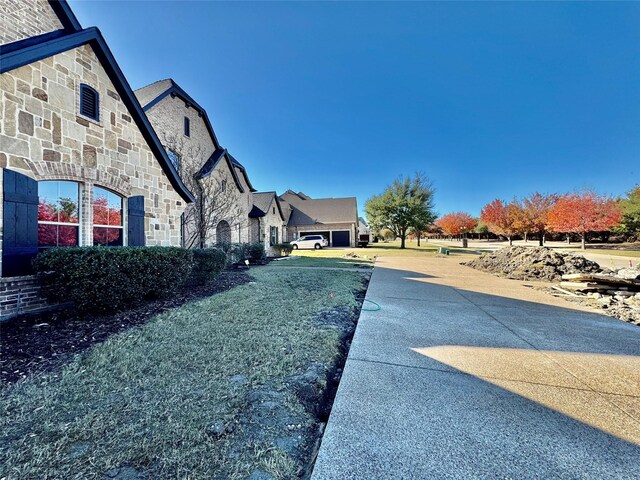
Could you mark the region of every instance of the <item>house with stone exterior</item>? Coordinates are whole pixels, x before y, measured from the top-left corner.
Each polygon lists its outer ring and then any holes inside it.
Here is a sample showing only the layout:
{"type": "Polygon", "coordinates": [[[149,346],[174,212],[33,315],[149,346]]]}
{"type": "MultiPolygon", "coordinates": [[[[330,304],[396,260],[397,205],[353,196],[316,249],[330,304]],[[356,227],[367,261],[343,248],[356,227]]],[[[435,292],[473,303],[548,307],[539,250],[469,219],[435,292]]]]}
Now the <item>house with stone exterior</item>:
{"type": "Polygon", "coordinates": [[[357,243],[358,227],[357,201],[355,197],[313,199],[301,192],[296,192],[288,189],[284,194],[280,195],[279,199],[285,213],[287,228],[287,241],[292,241],[302,236],[312,234],[322,234],[329,240],[329,245],[333,247],[355,247],[357,243]]]}
{"type": "Polygon", "coordinates": [[[275,191],[272,192],[259,192],[253,193],[253,207],[249,214],[250,220],[250,240],[252,243],[259,242],[264,243],[266,251],[268,255],[278,255],[279,251],[273,247],[286,242],[286,228],[285,217],[281,203],[275,191]]]}
{"type": "Polygon", "coordinates": [[[139,89],[135,93],[182,179],[196,195],[197,201],[188,207],[183,218],[183,245],[188,248],[195,246],[209,246],[227,243],[245,243],[251,241],[250,214],[253,207],[253,187],[244,166],[220,145],[206,111],[184,90],[172,79],[164,79],[139,89]]]}
{"type": "Polygon", "coordinates": [[[196,199],[180,177],[178,170],[129,85],[99,30],[93,27],[83,29],[65,1],[27,0],[6,0],[0,8],[3,14],[0,26],[0,83],[2,99],[0,106],[0,164],[2,176],[0,195],[0,270],[0,317],[38,307],[37,287],[31,273],[31,259],[42,249],[56,246],[125,245],[148,245],[177,246],[182,244],[181,219],[186,207],[196,199]]]}

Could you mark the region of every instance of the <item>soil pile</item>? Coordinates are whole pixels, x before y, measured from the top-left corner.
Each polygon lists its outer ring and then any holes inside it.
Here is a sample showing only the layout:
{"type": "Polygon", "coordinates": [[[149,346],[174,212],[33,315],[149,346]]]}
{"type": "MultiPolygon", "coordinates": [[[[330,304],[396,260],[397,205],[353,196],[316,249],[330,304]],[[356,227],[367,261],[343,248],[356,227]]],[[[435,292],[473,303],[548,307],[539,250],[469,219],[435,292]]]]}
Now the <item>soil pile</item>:
{"type": "Polygon", "coordinates": [[[570,253],[561,253],[545,247],[523,247],[518,246],[504,248],[495,252],[484,254],[464,265],[511,279],[523,280],[558,281],[563,274],[581,273],[597,273],[603,271],[598,264],[579,255],[570,253]]]}

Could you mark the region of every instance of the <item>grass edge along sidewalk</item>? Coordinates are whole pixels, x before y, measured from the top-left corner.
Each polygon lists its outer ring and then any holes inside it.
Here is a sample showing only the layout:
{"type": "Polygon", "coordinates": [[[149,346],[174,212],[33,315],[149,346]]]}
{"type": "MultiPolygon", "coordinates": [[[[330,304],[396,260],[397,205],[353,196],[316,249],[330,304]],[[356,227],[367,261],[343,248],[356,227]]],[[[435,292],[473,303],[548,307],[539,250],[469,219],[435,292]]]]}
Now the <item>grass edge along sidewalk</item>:
{"type": "Polygon", "coordinates": [[[316,420],[286,383],[313,365],[330,366],[341,353],[341,329],[318,321],[322,312],[353,311],[358,303],[354,293],[363,289],[362,273],[310,270],[290,275],[290,271],[267,266],[250,270],[256,281],[163,313],[142,326],[122,332],[78,356],[60,372],[36,375],[0,391],[2,433],[0,478],[101,478],[131,472],[151,478],[244,478],[256,471],[268,472],[275,478],[292,478],[304,467],[300,460],[309,449],[304,436],[314,429],[316,420]]]}

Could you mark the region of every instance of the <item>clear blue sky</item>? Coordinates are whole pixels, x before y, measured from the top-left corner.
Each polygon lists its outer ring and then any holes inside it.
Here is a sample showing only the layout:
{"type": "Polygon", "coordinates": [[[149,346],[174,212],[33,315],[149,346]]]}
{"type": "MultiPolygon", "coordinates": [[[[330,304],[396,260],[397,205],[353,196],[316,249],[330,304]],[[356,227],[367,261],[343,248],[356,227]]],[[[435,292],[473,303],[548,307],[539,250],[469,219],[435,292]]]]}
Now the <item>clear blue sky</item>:
{"type": "Polygon", "coordinates": [[[507,199],[536,191],[561,192],[590,187],[601,193],[621,195],[640,182],[640,3],[546,3],[371,3],[129,2],[72,0],[70,4],[84,27],[99,26],[133,88],[171,76],[207,110],[219,139],[247,168],[256,189],[285,191],[288,187],[315,197],[357,196],[361,212],[368,197],[382,191],[395,177],[421,170],[434,182],[438,213],[462,210],[477,215],[483,205],[497,196],[507,199]]]}

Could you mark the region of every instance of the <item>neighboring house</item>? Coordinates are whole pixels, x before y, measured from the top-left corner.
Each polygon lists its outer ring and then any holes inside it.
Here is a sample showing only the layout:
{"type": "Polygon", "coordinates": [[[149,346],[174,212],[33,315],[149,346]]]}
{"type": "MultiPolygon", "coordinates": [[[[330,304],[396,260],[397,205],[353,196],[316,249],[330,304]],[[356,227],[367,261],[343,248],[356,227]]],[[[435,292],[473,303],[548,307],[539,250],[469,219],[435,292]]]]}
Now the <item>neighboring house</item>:
{"type": "Polygon", "coordinates": [[[182,178],[199,199],[188,208],[183,218],[183,245],[188,248],[199,246],[209,246],[224,243],[248,242],[250,237],[249,214],[253,206],[252,194],[255,190],[250,182],[245,168],[220,145],[205,110],[172,79],[165,79],[136,90],[136,95],[143,106],[144,110],[182,178]]]}
{"type": "MultiPolygon", "coordinates": [[[[2,104],[0,120],[0,166],[3,172],[0,211],[2,240],[0,244],[2,277],[24,276],[31,273],[30,262],[39,249],[65,245],[181,245],[181,214],[194,197],[182,181],[98,29],[81,27],[66,2],[38,0],[5,0],[2,7],[0,61],[2,104]]],[[[32,277],[3,280],[0,286],[0,316],[6,316],[21,308],[28,309],[32,277]]]]}
{"type": "Polygon", "coordinates": [[[304,235],[311,234],[321,234],[326,236],[331,246],[356,247],[358,224],[357,203],[355,197],[343,198],[335,198],[313,199],[301,192],[296,193],[290,189],[279,197],[284,208],[287,224],[287,240],[292,241],[304,235]]]}
{"type": "Polygon", "coordinates": [[[249,214],[250,220],[250,242],[264,242],[265,246],[265,251],[270,255],[280,255],[279,251],[273,248],[274,245],[281,244],[286,241],[286,226],[284,214],[276,192],[259,192],[253,194],[253,207],[249,214]]]}

